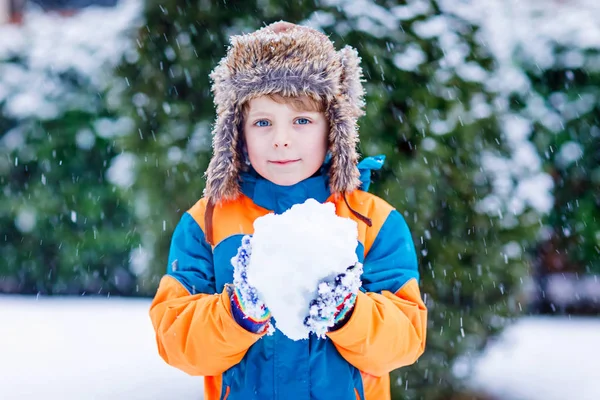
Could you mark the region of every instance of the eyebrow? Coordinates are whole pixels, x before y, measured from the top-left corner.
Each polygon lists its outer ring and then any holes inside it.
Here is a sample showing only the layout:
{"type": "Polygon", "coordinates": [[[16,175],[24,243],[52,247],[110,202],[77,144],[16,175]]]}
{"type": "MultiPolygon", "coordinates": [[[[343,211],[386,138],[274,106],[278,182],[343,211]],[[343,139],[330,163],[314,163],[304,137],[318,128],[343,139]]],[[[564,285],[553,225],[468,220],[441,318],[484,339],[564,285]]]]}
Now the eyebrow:
{"type": "Polygon", "coordinates": [[[252,112],[252,111],[248,113],[248,116],[249,118],[259,116],[264,116],[271,117],[275,114],[270,113],[266,111],[256,111],[252,112]]]}
{"type": "MultiPolygon", "coordinates": [[[[258,116],[274,117],[272,116],[276,115],[270,112],[266,111],[259,110],[261,111],[250,111],[248,114],[248,118],[254,118],[258,116]]],[[[310,111],[306,110],[302,111],[295,111],[294,109],[294,114],[300,115],[305,114],[318,114],[321,112],[317,111],[310,111]]]]}

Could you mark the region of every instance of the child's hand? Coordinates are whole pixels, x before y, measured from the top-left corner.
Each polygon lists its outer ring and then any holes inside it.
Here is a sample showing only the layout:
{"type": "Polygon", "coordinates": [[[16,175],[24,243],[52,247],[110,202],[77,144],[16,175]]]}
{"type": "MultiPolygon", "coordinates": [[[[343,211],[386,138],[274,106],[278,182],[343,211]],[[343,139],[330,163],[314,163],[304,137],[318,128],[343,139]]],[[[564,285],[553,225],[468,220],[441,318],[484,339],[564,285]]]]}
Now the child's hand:
{"type": "Polygon", "coordinates": [[[356,300],[356,296],[362,284],[360,277],[362,273],[362,264],[358,263],[355,266],[351,267],[344,273],[338,275],[332,280],[321,282],[318,287],[318,293],[316,298],[312,300],[309,306],[309,314],[305,319],[304,324],[308,327],[311,332],[315,333],[318,337],[323,338],[328,331],[340,328],[349,318],[352,312],[356,300]]]}
{"type": "Polygon", "coordinates": [[[229,295],[231,300],[233,317],[242,327],[251,332],[258,333],[263,333],[269,331],[270,325],[271,313],[259,296],[256,288],[250,285],[247,280],[247,269],[250,259],[251,253],[250,236],[243,236],[242,243],[238,250],[237,254],[231,261],[234,267],[234,277],[233,286],[228,286],[229,295]]]}

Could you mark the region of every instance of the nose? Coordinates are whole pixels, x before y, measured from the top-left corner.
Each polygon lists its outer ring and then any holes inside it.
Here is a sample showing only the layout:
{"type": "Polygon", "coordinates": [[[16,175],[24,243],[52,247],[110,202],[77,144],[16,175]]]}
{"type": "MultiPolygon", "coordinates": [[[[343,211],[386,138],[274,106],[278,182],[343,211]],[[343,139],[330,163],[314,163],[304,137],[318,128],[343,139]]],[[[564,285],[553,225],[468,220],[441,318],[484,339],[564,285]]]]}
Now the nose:
{"type": "Polygon", "coordinates": [[[276,148],[288,148],[290,145],[290,138],[289,134],[286,129],[282,128],[281,128],[276,131],[273,142],[273,147],[276,148]]]}

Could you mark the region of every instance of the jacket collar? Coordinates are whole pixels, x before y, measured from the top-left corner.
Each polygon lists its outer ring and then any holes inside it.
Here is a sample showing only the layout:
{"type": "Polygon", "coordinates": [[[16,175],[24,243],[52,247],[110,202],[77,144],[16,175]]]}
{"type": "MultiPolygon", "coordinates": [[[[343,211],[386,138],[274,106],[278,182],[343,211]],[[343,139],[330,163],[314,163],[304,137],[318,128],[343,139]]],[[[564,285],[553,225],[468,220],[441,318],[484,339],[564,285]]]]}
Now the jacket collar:
{"type": "MultiPolygon", "coordinates": [[[[329,176],[328,171],[330,167],[329,156],[320,170],[312,176],[302,181],[290,186],[284,186],[278,185],[262,177],[253,168],[241,174],[240,184],[243,194],[250,198],[256,205],[279,214],[283,213],[294,205],[303,203],[310,198],[314,199],[322,203],[326,201],[331,195],[329,187],[329,176]]],[[[367,191],[371,181],[371,171],[380,169],[385,159],[384,156],[366,157],[357,165],[360,172],[361,189],[367,191]]]]}
{"type": "Polygon", "coordinates": [[[325,202],[330,195],[327,174],[322,174],[320,170],[314,175],[302,181],[290,186],[284,186],[278,185],[264,178],[251,169],[250,171],[242,174],[241,181],[241,191],[257,205],[261,207],[272,211],[278,214],[283,213],[294,205],[303,203],[311,197],[321,203],[325,202]]]}

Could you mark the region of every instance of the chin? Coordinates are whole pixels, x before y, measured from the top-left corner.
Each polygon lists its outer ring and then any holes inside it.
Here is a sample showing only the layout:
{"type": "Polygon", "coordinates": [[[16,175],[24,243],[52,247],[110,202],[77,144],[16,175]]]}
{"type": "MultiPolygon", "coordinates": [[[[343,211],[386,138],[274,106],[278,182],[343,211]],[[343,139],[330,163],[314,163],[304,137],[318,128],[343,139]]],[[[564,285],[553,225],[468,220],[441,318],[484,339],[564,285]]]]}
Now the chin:
{"type": "Polygon", "coordinates": [[[277,185],[282,186],[292,186],[302,181],[309,177],[298,177],[284,176],[281,176],[277,177],[270,177],[269,180],[277,185]]]}
{"type": "Polygon", "coordinates": [[[276,185],[283,186],[292,186],[302,181],[304,179],[273,179],[270,181],[276,184],[276,185]]]}

